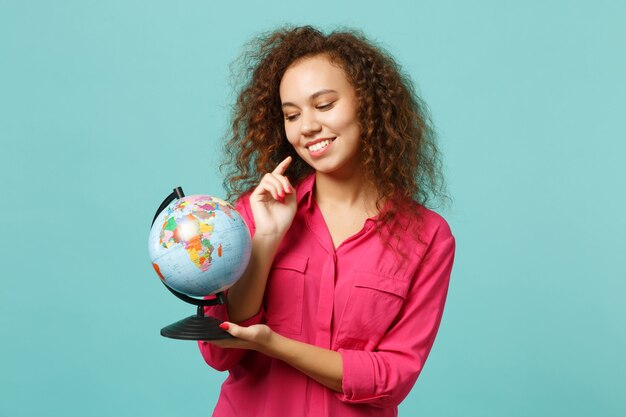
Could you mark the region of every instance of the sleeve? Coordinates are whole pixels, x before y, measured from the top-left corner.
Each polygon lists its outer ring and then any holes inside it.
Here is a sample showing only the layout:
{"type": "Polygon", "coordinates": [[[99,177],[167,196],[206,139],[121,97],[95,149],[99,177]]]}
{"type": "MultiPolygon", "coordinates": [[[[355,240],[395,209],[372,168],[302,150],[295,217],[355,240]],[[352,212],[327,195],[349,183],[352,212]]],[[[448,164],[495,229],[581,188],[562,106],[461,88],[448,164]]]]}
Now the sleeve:
{"type": "Polygon", "coordinates": [[[353,404],[367,404],[379,407],[396,407],[408,394],[415,383],[423,367],[434,342],[443,313],[455,251],[455,241],[446,224],[445,231],[438,231],[417,271],[398,317],[374,351],[339,349],[343,362],[343,372],[342,393],[337,395],[341,401],[353,404]]]}
{"type": "MultiPolygon", "coordinates": [[[[223,371],[232,369],[248,351],[244,349],[224,348],[218,347],[206,341],[198,341],[200,351],[206,363],[210,366],[219,371],[223,371]]],[[[249,205],[249,192],[240,198],[235,205],[235,209],[242,217],[249,229],[252,237],[255,230],[253,217],[249,205]]],[[[229,321],[228,311],[226,303],[220,305],[208,306],[204,308],[205,315],[211,316],[219,319],[223,321],[229,321]]],[[[265,313],[263,307],[256,315],[244,321],[236,324],[244,326],[248,326],[264,322],[265,313]]]]}

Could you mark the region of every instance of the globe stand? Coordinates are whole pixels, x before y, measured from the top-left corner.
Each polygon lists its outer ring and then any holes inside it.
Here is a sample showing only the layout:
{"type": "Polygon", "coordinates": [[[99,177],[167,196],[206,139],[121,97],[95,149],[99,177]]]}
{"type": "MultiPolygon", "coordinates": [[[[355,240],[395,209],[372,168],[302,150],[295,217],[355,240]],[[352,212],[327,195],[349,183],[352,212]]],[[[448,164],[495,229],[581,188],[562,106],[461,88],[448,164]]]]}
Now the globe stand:
{"type": "MultiPolygon", "coordinates": [[[[165,337],[183,340],[216,340],[234,338],[230,334],[218,327],[224,321],[210,316],[205,316],[203,307],[220,304],[224,304],[226,300],[224,292],[215,293],[215,298],[209,299],[198,299],[188,296],[177,291],[168,286],[164,281],[162,281],[167,289],[180,299],[186,302],[197,306],[197,314],[193,315],[162,328],[160,334],[165,337]]],[[[173,191],[162,203],[155,214],[152,224],[153,225],[161,211],[165,209],[173,200],[185,197],[181,187],[177,187],[173,191]]]]}

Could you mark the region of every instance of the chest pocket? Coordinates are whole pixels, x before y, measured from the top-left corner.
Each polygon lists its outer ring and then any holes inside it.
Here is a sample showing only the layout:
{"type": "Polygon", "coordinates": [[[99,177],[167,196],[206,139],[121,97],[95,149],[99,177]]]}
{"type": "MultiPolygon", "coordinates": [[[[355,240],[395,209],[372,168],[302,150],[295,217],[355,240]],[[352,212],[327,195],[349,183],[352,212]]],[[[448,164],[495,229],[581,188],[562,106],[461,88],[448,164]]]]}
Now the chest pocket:
{"type": "Polygon", "coordinates": [[[264,298],[266,315],[266,322],[269,327],[278,332],[299,335],[302,330],[302,324],[304,289],[304,277],[309,257],[296,254],[287,254],[275,260],[269,274],[264,298]]]}
{"type": "Polygon", "coordinates": [[[364,350],[373,350],[378,344],[391,324],[397,316],[405,301],[410,282],[381,274],[359,271],[355,271],[354,283],[350,291],[345,308],[341,316],[336,335],[336,347],[341,348],[364,350]]]}

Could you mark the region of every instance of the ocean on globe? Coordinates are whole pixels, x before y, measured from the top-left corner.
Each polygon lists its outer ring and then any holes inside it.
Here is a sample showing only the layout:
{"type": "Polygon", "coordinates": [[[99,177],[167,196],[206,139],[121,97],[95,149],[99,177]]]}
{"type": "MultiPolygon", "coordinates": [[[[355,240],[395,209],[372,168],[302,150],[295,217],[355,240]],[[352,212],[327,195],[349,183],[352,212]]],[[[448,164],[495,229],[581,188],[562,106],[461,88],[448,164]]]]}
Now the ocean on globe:
{"type": "Polygon", "coordinates": [[[202,297],[220,292],[230,287],[241,277],[250,259],[251,241],[249,230],[239,213],[228,203],[218,198],[205,195],[192,195],[176,200],[160,213],[153,224],[149,237],[149,255],[154,268],[161,279],[171,288],[186,295],[202,297]]]}

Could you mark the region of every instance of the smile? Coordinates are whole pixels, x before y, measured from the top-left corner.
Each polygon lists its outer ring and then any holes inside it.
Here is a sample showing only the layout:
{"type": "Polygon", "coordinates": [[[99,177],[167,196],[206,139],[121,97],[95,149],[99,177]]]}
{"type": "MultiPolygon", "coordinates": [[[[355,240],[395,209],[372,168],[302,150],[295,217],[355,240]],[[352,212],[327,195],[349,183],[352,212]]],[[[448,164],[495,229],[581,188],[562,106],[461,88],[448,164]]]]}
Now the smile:
{"type": "Polygon", "coordinates": [[[324,148],[330,144],[331,142],[331,140],[324,140],[324,141],[316,143],[316,144],[310,146],[309,148],[311,151],[316,152],[324,148]]]}
{"type": "Polygon", "coordinates": [[[319,154],[320,153],[328,147],[335,139],[336,138],[331,138],[333,139],[325,139],[308,146],[307,147],[311,153],[315,154],[319,154]]]}

